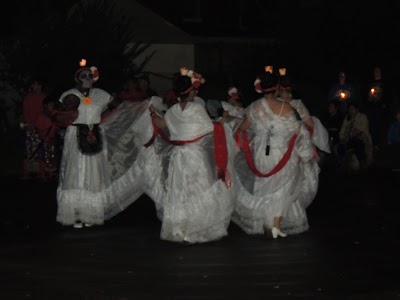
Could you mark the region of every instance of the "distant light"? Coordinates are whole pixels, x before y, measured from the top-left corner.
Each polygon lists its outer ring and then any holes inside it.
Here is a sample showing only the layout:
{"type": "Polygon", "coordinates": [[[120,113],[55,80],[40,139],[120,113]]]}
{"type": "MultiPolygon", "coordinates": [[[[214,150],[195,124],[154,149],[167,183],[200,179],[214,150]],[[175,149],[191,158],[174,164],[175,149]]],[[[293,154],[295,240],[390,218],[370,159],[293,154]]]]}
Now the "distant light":
{"type": "Polygon", "coordinates": [[[273,70],[273,67],[271,66],[265,66],[265,72],[268,72],[272,74],[273,70]]]}
{"type": "Polygon", "coordinates": [[[85,59],[81,59],[81,61],[79,63],[80,66],[82,67],[86,66],[86,60],[85,59]]]}
{"type": "Polygon", "coordinates": [[[372,95],[373,94],[375,93],[375,89],[373,88],[372,87],[370,91],[372,95]]]}

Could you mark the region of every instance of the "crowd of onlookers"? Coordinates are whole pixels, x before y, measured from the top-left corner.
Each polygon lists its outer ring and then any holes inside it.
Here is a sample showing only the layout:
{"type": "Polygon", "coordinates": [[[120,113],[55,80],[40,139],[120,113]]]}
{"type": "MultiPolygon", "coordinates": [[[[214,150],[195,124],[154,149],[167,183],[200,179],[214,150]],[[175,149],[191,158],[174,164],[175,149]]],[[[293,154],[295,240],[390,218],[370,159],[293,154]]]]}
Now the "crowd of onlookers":
{"type": "Polygon", "coordinates": [[[373,79],[368,85],[368,90],[363,93],[355,90],[352,84],[346,80],[346,73],[340,72],[338,76],[338,82],[333,84],[329,92],[328,99],[327,112],[323,119],[324,124],[329,132],[331,143],[333,157],[338,166],[349,172],[356,170],[366,173],[370,166],[375,164],[377,156],[381,153],[391,154],[394,168],[399,160],[396,154],[396,150],[400,144],[400,108],[393,97],[393,94],[383,80],[381,67],[375,67],[373,71],[373,79]]]}
{"type": "MultiPolygon", "coordinates": [[[[52,179],[57,175],[63,146],[63,141],[65,129],[61,122],[54,122],[52,117],[56,110],[59,116],[64,111],[68,111],[68,104],[61,105],[59,101],[60,94],[47,92],[45,81],[40,78],[34,78],[31,83],[29,90],[24,97],[22,105],[22,110],[20,118],[20,128],[24,131],[25,137],[24,150],[24,154],[21,179],[30,179],[34,173],[34,177],[44,181],[48,181],[52,179]]],[[[148,76],[144,75],[128,77],[121,88],[122,89],[113,95],[118,98],[122,101],[142,101],[158,94],[150,86],[150,81],[148,76]]]]}
{"type": "MultiPolygon", "coordinates": [[[[332,153],[328,156],[338,169],[348,172],[358,170],[365,173],[376,160],[376,153],[387,150],[395,159],[400,141],[400,109],[391,98],[392,94],[382,78],[382,71],[380,67],[375,67],[373,73],[373,79],[368,85],[368,91],[362,96],[347,79],[345,72],[339,72],[337,82],[333,84],[328,92],[326,111],[320,118],[329,133],[332,153]]],[[[49,180],[57,174],[57,169],[63,141],[63,128],[52,123],[51,118],[52,111],[58,109],[59,102],[56,95],[47,94],[44,81],[36,78],[32,81],[30,88],[23,101],[21,116],[21,129],[25,130],[26,140],[22,172],[22,178],[29,178],[34,164],[39,177],[44,180],[49,180]]],[[[164,95],[159,95],[151,86],[148,75],[127,77],[120,91],[113,94],[123,101],[142,101],[152,96],[161,96],[165,104],[169,107],[177,102],[177,98],[172,88],[166,91],[164,95]]],[[[6,115],[1,118],[3,132],[7,129],[7,120],[6,115]]],[[[3,108],[1,114],[7,114],[3,108]]]]}

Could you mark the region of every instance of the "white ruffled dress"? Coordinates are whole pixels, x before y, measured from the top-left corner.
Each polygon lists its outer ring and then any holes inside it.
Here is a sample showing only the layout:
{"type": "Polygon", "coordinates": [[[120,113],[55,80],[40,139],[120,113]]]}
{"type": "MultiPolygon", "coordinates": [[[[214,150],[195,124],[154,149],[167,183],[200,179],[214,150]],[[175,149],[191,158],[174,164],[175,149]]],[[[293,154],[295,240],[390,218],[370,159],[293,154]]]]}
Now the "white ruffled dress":
{"type": "Polygon", "coordinates": [[[318,180],[319,168],[313,155],[314,152],[309,132],[302,123],[298,121],[294,112],[280,116],[273,113],[265,99],[261,98],[247,107],[244,113],[250,118],[251,126],[247,131],[253,160],[258,171],[265,174],[271,171],[279,162],[288,148],[289,141],[294,134],[298,134],[289,160],[281,170],[269,177],[258,177],[249,168],[243,150],[235,157],[236,207],[232,220],[248,234],[261,234],[272,228],[274,217],[282,216],[281,230],[288,233],[298,233],[308,229],[306,209],[314,198],[318,189],[318,180]],[[270,149],[269,155],[266,155],[266,149],[269,140],[270,149]]]}
{"type": "Polygon", "coordinates": [[[162,222],[161,239],[176,242],[201,243],[220,239],[228,234],[227,230],[234,207],[232,188],[228,188],[224,181],[217,178],[214,154],[214,145],[213,124],[204,107],[198,103],[188,102],[183,110],[179,104],[174,105],[166,112],[165,117],[171,141],[189,141],[200,138],[196,141],[182,145],[177,145],[165,150],[163,158],[165,180],[163,180],[165,195],[160,194],[154,200],[159,206],[160,210],[158,214],[162,222]]]}
{"type": "Polygon", "coordinates": [[[89,96],[91,100],[90,104],[83,104],[84,95],[78,89],[72,89],[65,92],[60,96],[60,102],[67,94],[73,94],[80,98],[81,102],[78,108],[79,114],[78,118],[67,129],[65,134],[63,151],[59,173],[59,182],[57,190],[57,196],[58,208],[56,220],[63,225],[72,225],[78,220],[84,223],[103,225],[104,220],[104,216],[106,196],[103,191],[110,183],[109,171],[107,161],[107,142],[104,136],[104,131],[102,128],[100,133],[103,138],[103,150],[99,153],[91,155],[86,155],[81,153],[78,147],[77,136],[77,127],[73,124],[84,124],[91,125],[100,123],[102,112],[106,109],[108,104],[112,99],[111,95],[103,90],[96,88],[90,90],[89,96]]]}

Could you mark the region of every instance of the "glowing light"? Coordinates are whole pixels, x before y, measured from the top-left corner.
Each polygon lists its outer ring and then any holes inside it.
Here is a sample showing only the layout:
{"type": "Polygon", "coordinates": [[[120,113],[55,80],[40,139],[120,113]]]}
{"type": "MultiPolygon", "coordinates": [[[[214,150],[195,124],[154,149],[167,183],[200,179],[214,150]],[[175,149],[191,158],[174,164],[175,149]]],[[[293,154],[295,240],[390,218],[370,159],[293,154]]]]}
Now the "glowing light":
{"type": "Polygon", "coordinates": [[[273,70],[273,67],[271,66],[265,66],[265,72],[268,72],[272,74],[273,70]]]}
{"type": "Polygon", "coordinates": [[[83,104],[87,105],[91,104],[92,100],[91,102],[91,98],[87,97],[86,96],[83,100],[83,104]]]}
{"type": "Polygon", "coordinates": [[[279,69],[279,73],[281,76],[285,76],[286,74],[286,68],[281,68],[279,69]]]}
{"type": "Polygon", "coordinates": [[[81,59],[81,61],[79,63],[80,66],[82,67],[86,66],[86,60],[85,59],[81,59]]]}
{"type": "Polygon", "coordinates": [[[188,74],[189,70],[187,67],[181,67],[180,70],[180,72],[182,76],[186,76],[188,74]]]}
{"type": "Polygon", "coordinates": [[[341,92],[340,94],[340,98],[345,99],[346,97],[346,93],[345,92],[341,92]]]}
{"type": "Polygon", "coordinates": [[[370,91],[372,95],[373,94],[375,93],[375,89],[373,88],[372,87],[370,91]]]}

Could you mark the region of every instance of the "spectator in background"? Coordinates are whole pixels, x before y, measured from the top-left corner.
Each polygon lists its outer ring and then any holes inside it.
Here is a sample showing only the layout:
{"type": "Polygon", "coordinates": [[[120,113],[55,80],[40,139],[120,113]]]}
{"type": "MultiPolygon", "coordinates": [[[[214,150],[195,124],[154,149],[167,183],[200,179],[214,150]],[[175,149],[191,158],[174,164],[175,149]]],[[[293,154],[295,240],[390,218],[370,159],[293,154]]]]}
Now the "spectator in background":
{"type": "Polygon", "coordinates": [[[42,113],[38,116],[34,123],[34,127],[38,134],[40,141],[39,150],[38,148],[39,156],[39,176],[40,180],[46,182],[55,177],[57,170],[57,161],[56,135],[58,128],[52,121],[51,116],[53,114],[55,107],[55,101],[47,96],[43,101],[43,109],[42,113]]]}
{"type": "Polygon", "coordinates": [[[145,100],[147,97],[146,93],[140,90],[138,83],[138,79],[132,76],[132,77],[127,78],[124,84],[123,89],[118,95],[119,98],[123,101],[127,101],[136,102],[145,100]]]}
{"type": "Polygon", "coordinates": [[[397,108],[395,111],[395,119],[391,124],[388,130],[387,136],[387,140],[388,144],[393,145],[400,145],[400,108],[397,108]]]}
{"type": "Polygon", "coordinates": [[[34,79],[23,101],[23,108],[21,121],[20,125],[21,129],[25,130],[25,142],[23,166],[23,174],[21,179],[25,180],[30,178],[31,169],[33,165],[39,163],[39,157],[38,148],[41,142],[37,131],[34,126],[37,119],[43,112],[43,101],[47,96],[44,90],[44,82],[40,79],[34,79]]]}
{"type": "Polygon", "coordinates": [[[336,153],[338,144],[340,139],[339,138],[339,132],[343,122],[344,117],[340,114],[339,109],[340,104],[338,100],[332,100],[328,105],[328,110],[326,118],[325,116],[324,124],[328,131],[329,136],[330,140],[331,150],[335,153],[336,153]]]}
{"type": "Polygon", "coordinates": [[[354,102],[355,98],[355,91],[353,85],[347,81],[347,77],[345,72],[341,71],[338,75],[338,82],[332,85],[329,91],[328,98],[328,102],[335,100],[339,101],[340,105],[339,110],[343,117],[348,113],[348,107],[349,103],[354,102]]]}
{"type": "Polygon", "coordinates": [[[382,77],[382,71],[380,67],[376,66],[373,72],[373,81],[369,85],[369,89],[368,93],[367,102],[365,106],[368,119],[370,123],[370,129],[373,145],[377,149],[385,143],[385,132],[387,132],[387,127],[384,123],[385,117],[385,112],[387,109],[387,99],[385,86],[382,77]]]}
{"type": "Polygon", "coordinates": [[[357,158],[360,169],[363,173],[367,172],[369,166],[372,162],[372,145],[371,136],[369,130],[369,124],[367,116],[359,111],[359,106],[354,103],[349,103],[349,111],[341,127],[339,134],[342,145],[340,151],[345,163],[344,167],[349,172],[353,171],[352,166],[352,162],[353,154],[357,158]]]}
{"type": "Polygon", "coordinates": [[[153,89],[151,87],[150,80],[147,74],[140,74],[138,78],[138,86],[139,90],[145,94],[145,99],[151,98],[153,96],[158,96],[157,92],[153,89]]]}
{"type": "Polygon", "coordinates": [[[379,153],[379,155],[382,160],[387,162],[389,167],[393,170],[400,171],[400,155],[399,157],[400,149],[400,107],[397,107],[394,111],[395,113],[394,118],[390,124],[387,133],[387,144],[379,153]]]}

